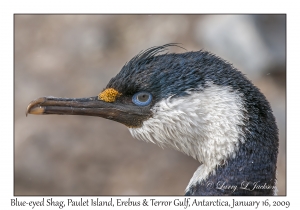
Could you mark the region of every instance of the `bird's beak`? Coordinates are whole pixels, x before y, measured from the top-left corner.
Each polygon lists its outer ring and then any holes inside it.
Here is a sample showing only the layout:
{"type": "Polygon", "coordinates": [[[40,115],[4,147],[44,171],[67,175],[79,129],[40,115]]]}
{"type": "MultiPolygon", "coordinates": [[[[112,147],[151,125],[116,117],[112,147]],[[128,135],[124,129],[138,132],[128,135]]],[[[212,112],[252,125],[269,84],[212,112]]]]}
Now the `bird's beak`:
{"type": "Polygon", "coordinates": [[[77,115],[96,116],[116,121],[120,123],[124,124],[129,127],[137,127],[141,126],[142,122],[150,117],[151,115],[150,111],[146,109],[140,109],[133,106],[133,105],[117,102],[109,103],[101,100],[100,101],[96,95],[95,97],[83,98],[66,98],[46,97],[42,97],[35,100],[31,102],[28,106],[26,112],[26,117],[29,112],[29,114],[44,115],[48,114],[71,115],[77,115]]]}

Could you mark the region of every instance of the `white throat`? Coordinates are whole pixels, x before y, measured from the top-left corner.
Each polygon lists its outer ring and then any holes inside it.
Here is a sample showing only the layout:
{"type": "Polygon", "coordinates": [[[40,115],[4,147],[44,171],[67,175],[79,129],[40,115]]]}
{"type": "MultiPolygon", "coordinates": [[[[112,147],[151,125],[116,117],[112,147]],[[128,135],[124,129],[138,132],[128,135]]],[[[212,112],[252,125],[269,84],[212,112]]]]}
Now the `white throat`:
{"type": "Polygon", "coordinates": [[[206,88],[201,88],[197,90],[190,90],[186,92],[190,95],[177,98],[170,97],[155,104],[151,110],[154,116],[143,122],[142,127],[136,128],[129,128],[131,135],[138,139],[154,143],[162,147],[166,146],[170,146],[179,151],[191,156],[203,164],[197,169],[188,186],[189,187],[193,185],[198,181],[205,179],[210,173],[214,173],[214,169],[224,160],[231,156],[234,156],[239,144],[244,142],[244,135],[240,127],[244,124],[246,109],[245,111],[241,93],[233,91],[231,87],[221,86],[215,85],[210,82],[206,88]]]}

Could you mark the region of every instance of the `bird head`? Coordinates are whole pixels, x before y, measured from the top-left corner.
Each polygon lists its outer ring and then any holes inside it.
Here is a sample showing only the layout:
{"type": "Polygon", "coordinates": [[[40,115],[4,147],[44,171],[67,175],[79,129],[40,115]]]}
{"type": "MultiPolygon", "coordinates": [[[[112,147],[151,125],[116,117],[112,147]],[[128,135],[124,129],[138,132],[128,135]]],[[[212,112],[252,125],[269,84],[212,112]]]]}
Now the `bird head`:
{"type": "Polygon", "coordinates": [[[254,135],[255,125],[255,120],[268,115],[269,106],[264,97],[241,72],[237,70],[229,63],[206,51],[188,52],[177,54],[170,53],[160,54],[169,47],[178,45],[168,44],[162,46],[150,48],[140,53],[131,59],[97,96],[85,98],[67,98],[45,97],[39,98],[33,101],[28,105],[26,113],[42,115],[52,114],[69,115],[83,115],[100,117],[116,121],[127,126],[133,137],[154,143],[162,147],[167,146],[171,147],[193,157],[205,166],[205,171],[198,176],[206,176],[218,165],[224,164],[228,158],[234,157],[240,145],[246,141],[246,135],[254,135]]]}

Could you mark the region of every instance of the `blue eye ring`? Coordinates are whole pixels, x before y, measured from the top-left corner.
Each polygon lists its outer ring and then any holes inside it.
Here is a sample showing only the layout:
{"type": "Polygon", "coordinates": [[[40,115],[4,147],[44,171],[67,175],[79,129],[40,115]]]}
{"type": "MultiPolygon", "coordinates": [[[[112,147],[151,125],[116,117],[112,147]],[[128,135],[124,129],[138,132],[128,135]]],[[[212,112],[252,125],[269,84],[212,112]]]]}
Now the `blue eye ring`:
{"type": "Polygon", "coordinates": [[[152,100],[152,95],[150,93],[146,92],[139,92],[135,94],[134,94],[132,98],[132,102],[137,105],[140,106],[146,106],[150,104],[152,100]]]}

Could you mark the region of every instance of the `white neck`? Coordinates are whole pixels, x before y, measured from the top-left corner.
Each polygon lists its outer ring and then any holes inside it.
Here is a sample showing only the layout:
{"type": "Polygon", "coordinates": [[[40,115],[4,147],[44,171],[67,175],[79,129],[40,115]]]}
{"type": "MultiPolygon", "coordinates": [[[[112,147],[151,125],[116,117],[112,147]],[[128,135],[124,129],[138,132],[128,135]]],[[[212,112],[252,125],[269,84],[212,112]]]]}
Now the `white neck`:
{"type": "Polygon", "coordinates": [[[174,98],[170,97],[155,104],[152,109],[153,117],[143,122],[142,128],[129,128],[132,136],[138,139],[154,143],[162,147],[169,146],[190,156],[204,164],[198,168],[190,182],[189,187],[198,181],[206,178],[211,173],[213,173],[215,168],[221,161],[225,161],[229,156],[234,156],[239,144],[244,142],[244,135],[240,127],[244,124],[246,110],[244,107],[241,93],[234,91],[229,87],[216,85],[211,83],[207,83],[208,87],[195,90],[191,90],[187,91],[188,95],[186,96],[174,98]]]}

